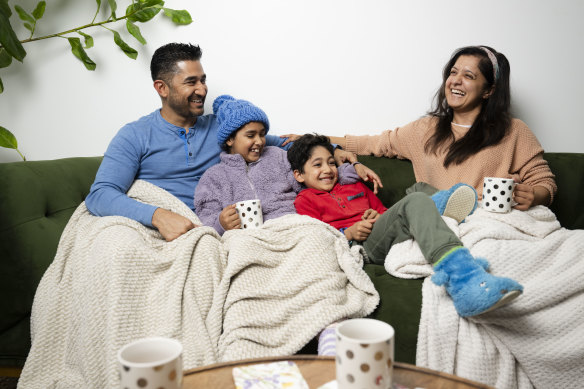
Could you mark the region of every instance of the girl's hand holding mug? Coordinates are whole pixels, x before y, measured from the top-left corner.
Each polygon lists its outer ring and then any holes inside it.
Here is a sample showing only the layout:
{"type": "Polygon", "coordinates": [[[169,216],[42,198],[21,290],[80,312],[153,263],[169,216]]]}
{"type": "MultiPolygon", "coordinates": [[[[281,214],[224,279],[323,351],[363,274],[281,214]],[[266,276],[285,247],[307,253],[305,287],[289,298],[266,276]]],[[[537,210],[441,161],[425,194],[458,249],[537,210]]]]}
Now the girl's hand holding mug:
{"type": "Polygon", "coordinates": [[[235,203],[224,208],[221,212],[219,216],[219,221],[221,225],[225,231],[241,228],[241,224],[239,216],[237,212],[236,213],[236,208],[235,203]]]}

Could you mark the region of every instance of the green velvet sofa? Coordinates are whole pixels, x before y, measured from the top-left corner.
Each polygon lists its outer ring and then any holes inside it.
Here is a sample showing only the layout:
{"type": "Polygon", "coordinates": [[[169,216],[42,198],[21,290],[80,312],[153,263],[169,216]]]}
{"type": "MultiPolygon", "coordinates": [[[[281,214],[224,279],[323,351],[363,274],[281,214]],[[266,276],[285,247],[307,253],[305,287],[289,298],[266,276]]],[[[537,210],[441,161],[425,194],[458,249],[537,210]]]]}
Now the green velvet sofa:
{"type": "MultiPolygon", "coordinates": [[[[0,368],[22,368],[30,347],[30,312],[36,288],[44,272],[54,258],[61,233],[73,212],[87,195],[101,161],[101,157],[84,157],[41,161],[0,163],[0,368]]],[[[380,265],[366,265],[365,269],[382,297],[380,304],[371,316],[389,322],[396,330],[396,361],[414,363],[421,304],[421,280],[405,280],[392,277],[380,265]]],[[[552,208],[563,226],[572,229],[584,229],[584,203],[581,196],[584,192],[584,153],[549,153],[544,155],[556,176],[559,190],[552,208]]],[[[384,184],[379,196],[386,206],[390,206],[403,196],[407,187],[415,181],[410,161],[365,156],[359,159],[379,174],[384,184]]]]}

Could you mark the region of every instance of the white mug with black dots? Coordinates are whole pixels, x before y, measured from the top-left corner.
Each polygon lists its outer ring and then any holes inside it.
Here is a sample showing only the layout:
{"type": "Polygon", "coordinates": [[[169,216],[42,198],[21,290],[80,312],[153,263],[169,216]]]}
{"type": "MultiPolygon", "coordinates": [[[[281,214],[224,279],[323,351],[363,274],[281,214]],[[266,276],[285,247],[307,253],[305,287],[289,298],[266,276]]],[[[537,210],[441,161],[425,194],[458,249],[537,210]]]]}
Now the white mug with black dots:
{"type": "Polygon", "coordinates": [[[351,388],[388,389],[392,388],[394,353],[394,327],[380,320],[361,318],[359,319],[350,319],[340,323],[336,330],[336,380],[339,389],[347,389],[351,388]]]}
{"type": "Polygon", "coordinates": [[[119,350],[118,355],[118,361],[120,384],[120,388],[136,389],[151,388],[178,389],[182,388],[183,373],[182,368],[182,355],[183,347],[179,341],[171,338],[157,337],[139,339],[126,345],[119,350]]]}
{"type": "Polygon", "coordinates": [[[482,198],[482,208],[490,212],[507,213],[511,211],[512,207],[516,204],[513,200],[513,192],[516,184],[512,178],[486,177],[484,179],[482,198]]]}
{"type": "Polygon", "coordinates": [[[239,216],[241,224],[241,229],[245,229],[254,228],[260,227],[263,223],[263,216],[262,212],[261,203],[259,199],[254,199],[252,200],[241,201],[236,203],[236,211],[239,216]]]}

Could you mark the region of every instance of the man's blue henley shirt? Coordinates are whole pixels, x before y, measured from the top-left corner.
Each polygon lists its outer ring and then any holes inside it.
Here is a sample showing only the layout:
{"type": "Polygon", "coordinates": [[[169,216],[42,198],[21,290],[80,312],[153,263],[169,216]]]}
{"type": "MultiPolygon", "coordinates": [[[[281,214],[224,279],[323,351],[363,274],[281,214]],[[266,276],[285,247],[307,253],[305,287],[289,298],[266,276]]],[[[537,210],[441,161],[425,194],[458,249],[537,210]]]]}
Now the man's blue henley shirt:
{"type": "MultiPolygon", "coordinates": [[[[157,207],[152,205],[142,203],[128,197],[126,193],[136,178],[145,180],[166,190],[181,200],[194,211],[193,197],[197,183],[206,170],[220,161],[219,155],[221,151],[216,135],[218,127],[216,116],[211,114],[198,117],[195,125],[186,132],[184,128],[176,126],[166,121],[160,114],[160,109],[152,113],[122,127],[113,139],[108,147],[89,194],[85,200],[88,210],[95,215],[100,216],[120,215],[130,218],[152,228],[152,216],[157,207]]],[[[279,146],[286,140],[277,136],[266,135],[266,145],[279,146]]]]}

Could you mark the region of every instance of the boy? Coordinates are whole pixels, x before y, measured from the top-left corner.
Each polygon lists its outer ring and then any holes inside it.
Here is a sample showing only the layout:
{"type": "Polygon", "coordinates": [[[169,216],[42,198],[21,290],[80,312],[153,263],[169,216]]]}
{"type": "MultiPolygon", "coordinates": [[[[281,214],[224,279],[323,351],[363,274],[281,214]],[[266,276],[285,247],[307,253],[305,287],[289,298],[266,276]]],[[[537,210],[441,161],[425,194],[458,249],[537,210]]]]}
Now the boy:
{"type": "Polygon", "coordinates": [[[438,285],[445,285],[459,315],[463,317],[478,315],[508,303],[522,293],[523,287],[514,280],[491,275],[485,271],[488,265],[485,259],[475,259],[442,219],[435,202],[443,201],[459,184],[447,191],[442,191],[430,197],[420,192],[410,193],[387,210],[378,198],[361,182],[341,186],[337,181],[337,168],[332,154],[333,150],[328,138],[320,135],[306,134],[295,141],[287,154],[295,179],[306,187],[298,195],[294,203],[297,213],[314,217],[342,231],[350,243],[357,242],[362,244],[371,262],[382,265],[387,254],[393,245],[412,238],[416,240],[426,260],[433,265],[435,273],[431,280],[438,285]]]}

